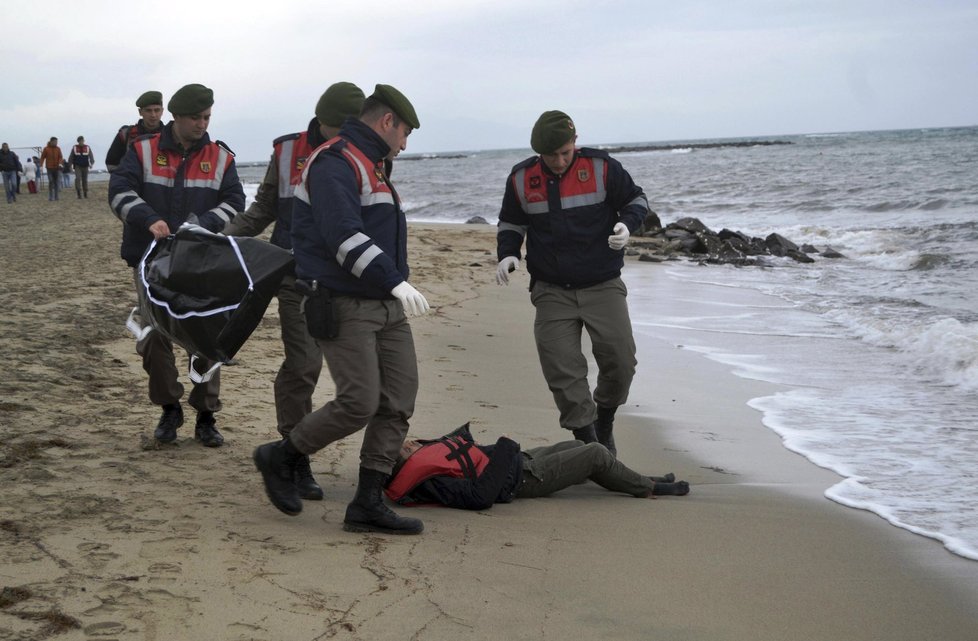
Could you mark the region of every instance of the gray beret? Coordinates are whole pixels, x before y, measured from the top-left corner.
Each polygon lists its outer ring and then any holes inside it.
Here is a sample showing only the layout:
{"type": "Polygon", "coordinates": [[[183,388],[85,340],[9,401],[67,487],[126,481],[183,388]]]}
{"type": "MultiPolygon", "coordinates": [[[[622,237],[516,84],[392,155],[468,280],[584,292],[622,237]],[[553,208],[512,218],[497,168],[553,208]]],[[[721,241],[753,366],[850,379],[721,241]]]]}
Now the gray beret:
{"type": "Polygon", "coordinates": [[[571,140],[577,133],[572,119],[566,114],[560,111],[552,110],[543,113],[534,124],[531,135],[531,148],[539,154],[551,154],[571,140]]]}
{"type": "Polygon", "coordinates": [[[316,105],[315,114],[318,121],[323,125],[331,127],[339,127],[347,117],[359,117],[365,98],[363,91],[353,83],[347,82],[337,82],[329,87],[322,95],[316,105]]]}
{"type": "Polygon", "coordinates": [[[163,97],[161,92],[157,91],[147,91],[138,97],[135,104],[140,109],[148,106],[157,104],[162,106],[163,102],[163,97]]]}
{"type": "Polygon", "coordinates": [[[391,108],[396,115],[413,129],[420,129],[420,123],[417,115],[411,103],[402,93],[392,86],[381,84],[377,84],[374,92],[371,97],[376,100],[391,108]]]}
{"type": "Polygon", "coordinates": [[[192,115],[201,113],[212,106],[214,102],[212,90],[200,84],[188,84],[178,90],[171,98],[166,108],[174,115],[192,115]]]}

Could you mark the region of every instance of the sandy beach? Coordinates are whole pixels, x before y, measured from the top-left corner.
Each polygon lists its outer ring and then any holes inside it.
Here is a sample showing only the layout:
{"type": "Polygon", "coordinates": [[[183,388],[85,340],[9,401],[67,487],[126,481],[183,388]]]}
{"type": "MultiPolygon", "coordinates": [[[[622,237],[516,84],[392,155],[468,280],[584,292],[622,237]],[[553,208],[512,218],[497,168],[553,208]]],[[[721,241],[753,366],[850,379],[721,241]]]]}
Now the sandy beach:
{"type": "MultiPolygon", "coordinates": [[[[87,201],[65,188],[58,203],[23,192],[15,205],[0,206],[0,576],[0,640],[311,640],[574,639],[771,641],[974,641],[978,636],[978,563],[954,556],[935,542],[892,527],[878,517],[834,504],[821,495],[838,478],[785,449],[746,401],[771,392],[774,386],[736,377],[726,367],[670,343],[642,344],[632,400],[619,411],[617,438],[620,456],[628,465],[651,474],[671,471],[693,484],[692,494],[649,501],[611,494],[590,483],[549,498],[519,501],[480,512],[417,508],[427,530],[419,537],[366,536],[342,531],[343,513],[356,488],[359,438],[339,443],[313,456],[313,470],[327,493],[323,502],[306,502],[302,514],[291,519],[269,505],[250,457],[253,447],[276,437],[271,384],[282,357],[275,302],[223,378],[222,449],[206,449],[193,440],[192,420],[180,430],[177,443],[159,447],[151,436],[160,412],[146,400],[146,378],[123,323],[135,300],[130,271],[117,254],[121,228],[106,204],[107,183],[92,183],[87,201]]],[[[475,436],[488,442],[504,432],[528,447],[566,439],[537,363],[525,271],[508,287],[496,286],[493,225],[411,225],[412,283],[426,294],[434,313],[412,321],[422,376],[412,436],[437,436],[469,420],[475,436]]],[[[664,272],[656,282],[665,306],[680,292],[664,272]]],[[[325,369],[315,402],[328,401],[333,390],[325,369]]],[[[662,269],[629,259],[628,269],[662,269]]]]}

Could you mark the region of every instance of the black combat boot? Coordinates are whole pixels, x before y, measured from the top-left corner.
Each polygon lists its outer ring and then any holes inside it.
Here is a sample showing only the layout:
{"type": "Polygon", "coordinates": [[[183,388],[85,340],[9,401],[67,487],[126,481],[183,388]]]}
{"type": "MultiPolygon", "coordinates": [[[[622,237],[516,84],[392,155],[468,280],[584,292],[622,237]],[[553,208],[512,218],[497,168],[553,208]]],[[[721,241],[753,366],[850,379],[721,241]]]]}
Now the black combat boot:
{"type": "Polygon", "coordinates": [[[617,452],[612,432],[615,414],[617,407],[607,408],[598,406],[597,411],[597,419],[595,423],[595,431],[597,441],[606,447],[613,456],[617,457],[617,452]]]}
{"type": "Polygon", "coordinates": [[[571,430],[575,439],[584,442],[585,444],[590,443],[598,441],[597,440],[594,424],[589,424],[591,425],[571,430]]]}
{"type": "Polygon", "coordinates": [[[305,500],[323,500],[324,496],[323,490],[312,475],[310,458],[306,455],[300,455],[295,470],[294,480],[300,497],[305,500]]]}
{"type": "Polygon", "coordinates": [[[299,460],[303,455],[286,439],[265,444],[255,449],[253,455],[255,465],[262,475],[267,496],[276,508],[288,515],[298,515],[302,510],[302,503],[294,479],[299,460]]]}
{"type": "Polygon", "coordinates": [[[213,412],[207,411],[198,411],[195,427],[195,439],[199,441],[206,447],[219,447],[223,445],[224,441],[223,437],[216,427],[216,421],[213,412]]]}
{"type": "Polygon", "coordinates": [[[154,438],[161,443],[170,443],[176,440],[176,431],[184,423],[184,417],[182,407],[179,402],[177,403],[163,405],[163,410],[157,426],[154,432],[154,438]]]}
{"type": "Polygon", "coordinates": [[[362,467],[359,473],[359,482],[355,497],[347,507],[343,529],[350,532],[376,532],[401,535],[420,534],[423,530],[423,523],[418,519],[400,516],[388,508],[383,501],[382,490],[389,476],[385,473],[362,467]]]}

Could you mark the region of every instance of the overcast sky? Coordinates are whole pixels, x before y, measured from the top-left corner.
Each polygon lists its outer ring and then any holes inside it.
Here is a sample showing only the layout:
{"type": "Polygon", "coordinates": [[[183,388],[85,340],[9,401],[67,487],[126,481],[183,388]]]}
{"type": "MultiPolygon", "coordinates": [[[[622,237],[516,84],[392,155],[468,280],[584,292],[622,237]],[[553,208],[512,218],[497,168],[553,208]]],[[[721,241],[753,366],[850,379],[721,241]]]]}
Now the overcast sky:
{"type": "Polygon", "coordinates": [[[978,3],[973,0],[745,0],[585,0],[283,0],[255,3],[221,0],[172,0],[157,3],[54,0],[0,9],[0,139],[14,147],[41,145],[56,135],[65,153],[79,134],[93,146],[100,166],[115,131],[138,118],[134,98],[148,89],[162,90],[165,102],[183,84],[202,83],[216,92],[209,133],[229,144],[240,161],[267,160],[275,137],[305,128],[322,90],[339,79],[356,83],[369,95],[377,82],[395,85],[412,100],[423,126],[409,138],[408,153],[528,147],[531,124],[544,110],[561,109],[575,118],[582,144],[656,141],[978,124],[978,3]]]}

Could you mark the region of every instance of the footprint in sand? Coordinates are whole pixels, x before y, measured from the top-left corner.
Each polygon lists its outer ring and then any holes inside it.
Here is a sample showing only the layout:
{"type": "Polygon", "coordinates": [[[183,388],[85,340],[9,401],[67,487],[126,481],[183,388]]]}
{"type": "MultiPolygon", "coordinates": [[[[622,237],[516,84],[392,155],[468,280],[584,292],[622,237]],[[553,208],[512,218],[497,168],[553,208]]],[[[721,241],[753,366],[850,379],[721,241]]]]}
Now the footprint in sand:
{"type": "Polygon", "coordinates": [[[109,621],[92,624],[87,626],[83,630],[86,635],[90,637],[105,637],[118,635],[126,631],[126,626],[121,623],[109,621]]]}

